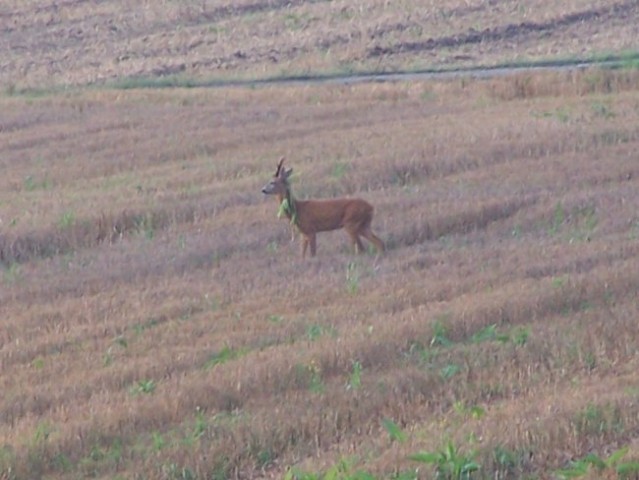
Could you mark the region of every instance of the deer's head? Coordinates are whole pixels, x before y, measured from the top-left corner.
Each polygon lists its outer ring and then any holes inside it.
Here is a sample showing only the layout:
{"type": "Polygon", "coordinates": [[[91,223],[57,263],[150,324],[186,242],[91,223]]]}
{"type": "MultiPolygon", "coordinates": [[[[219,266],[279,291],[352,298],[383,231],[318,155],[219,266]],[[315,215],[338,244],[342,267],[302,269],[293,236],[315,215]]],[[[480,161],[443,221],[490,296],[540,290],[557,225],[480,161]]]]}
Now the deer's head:
{"type": "Polygon", "coordinates": [[[269,183],[266,184],[262,189],[262,193],[272,195],[276,195],[285,196],[289,186],[288,179],[292,172],[292,168],[288,169],[283,167],[284,157],[282,157],[279,162],[274,176],[269,183]]]}

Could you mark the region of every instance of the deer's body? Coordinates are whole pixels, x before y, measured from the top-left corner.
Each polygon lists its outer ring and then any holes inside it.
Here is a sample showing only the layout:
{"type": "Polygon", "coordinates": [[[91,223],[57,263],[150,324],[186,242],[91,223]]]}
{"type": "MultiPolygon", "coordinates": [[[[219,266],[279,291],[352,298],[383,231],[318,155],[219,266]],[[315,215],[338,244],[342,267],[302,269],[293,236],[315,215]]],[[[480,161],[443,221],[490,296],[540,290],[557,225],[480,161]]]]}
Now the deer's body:
{"type": "Polygon", "coordinates": [[[287,180],[293,169],[282,169],[283,159],[279,162],[275,177],[262,190],[264,194],[276,194],[280,205],[285,205],[284,212],[291,223],[295,225],[302,235],[302,256],[304,257],[309,246],[311,257],[316,254],[316,236],[318,232],[335,230],[343,228],[349,235],[356,251],[362,253],[364,249],[360,236],[365,238],[373,244],[379,253],[384,251],[384,243],[370,230],[373,216],[373,207],[363,199],[355,198],[345,198],[314,200],[297,200],[293,196],[287,180]]]}

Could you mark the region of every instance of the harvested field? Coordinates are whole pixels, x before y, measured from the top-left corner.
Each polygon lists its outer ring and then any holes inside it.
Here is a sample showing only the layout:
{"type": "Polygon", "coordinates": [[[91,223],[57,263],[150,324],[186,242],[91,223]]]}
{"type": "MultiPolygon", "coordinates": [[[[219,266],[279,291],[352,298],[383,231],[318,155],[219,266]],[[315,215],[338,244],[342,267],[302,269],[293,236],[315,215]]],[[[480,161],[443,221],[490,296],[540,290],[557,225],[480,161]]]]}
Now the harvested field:
{"type": "Polygon", "coordinates": [[[0,479],[64,478],[282,478],[291,465],[299,472],[322,472],[338,464],[344,472],[366,471],[378,478],[433,478],[436,467],[408,459],[417,452],[441,452],[447,443],[456,448],[457,458],[482,465],[475,478],[552,478],[554,472],[591,453],[603,459],[627,446],[624,462],[639,458],[639,395],[639,303],[639,74],[632,70],[525,75],[489,80],[358,85],[172,90],[81,90],[54,94],[0,97],[0,274],[0,479]],[[276,220],[277,204],[259,193],[283,154],[296,173],[293,190],[301,197],[361,196],[375,205],[374,227],[389,246],[385,256],[352,255],[344,232],[319,234],[317,257],[303,261],[285,220],[276,220]]]}
{"type": "Polygon", "coordinates": [[[639,477],[639,302],[639,71],[635,70],[639,9],[637,0],[387,2],[300,0],[101,2],[93,0],[8,0],[0,11],[0,168],[0,480],[65,479],[196,479],[467,478],[483,479],[634,478],[639,477]],[[282,155],[295,171],[293,189],[300,198],[358,196],[375,205],[374,229],[388,245],[386,255],[353,255],[345,232],[319,234],[317,258],[303,260],[286,221],[277,219],[278,204],[260,193],[282,155]],[[131,88],[333,73],[402,71],[596,57],[610,52],[627,59],[617,71],[526,73],[502,78],[349,85],[269,85],[258,88],[178,89],[131,88]]]}

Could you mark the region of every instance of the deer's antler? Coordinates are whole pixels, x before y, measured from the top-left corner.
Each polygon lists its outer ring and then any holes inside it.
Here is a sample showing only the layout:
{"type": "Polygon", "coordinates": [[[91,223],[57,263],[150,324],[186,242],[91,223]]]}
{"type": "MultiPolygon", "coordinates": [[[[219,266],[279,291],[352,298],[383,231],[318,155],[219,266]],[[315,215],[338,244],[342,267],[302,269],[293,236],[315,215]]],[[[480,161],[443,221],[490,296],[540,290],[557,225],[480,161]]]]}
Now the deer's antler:
{"type": "Polygon", "coordinates": [[[275,177],[278,177],[280,174],[285,158],[286,157],[281,157],[276,170],[275,177]]]}

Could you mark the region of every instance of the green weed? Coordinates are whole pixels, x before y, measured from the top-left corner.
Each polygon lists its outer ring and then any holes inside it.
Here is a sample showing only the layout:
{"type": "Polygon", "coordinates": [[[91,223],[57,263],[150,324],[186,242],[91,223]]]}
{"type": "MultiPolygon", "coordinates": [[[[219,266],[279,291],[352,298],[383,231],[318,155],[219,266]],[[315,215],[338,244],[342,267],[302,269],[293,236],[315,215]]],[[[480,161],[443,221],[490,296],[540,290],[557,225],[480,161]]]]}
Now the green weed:
{"type": "Polygon", "coordinates": [[[46,452],[49,442],[51,436],[55,430],[51,424],[45,421],[37,422],[37,424],[32,436],[29,440],[27,450],[27,462],[28,468],[31,474],[40,475],[46,467],[46,452]]]}
{"type": "Polygon", "coordinates": [[[552,235],[556,235],[560,230],[565,221],[566,217],[566,213],[561,202],[558,202],[555,207],[552,220],[549,229],[549,233],[552,235]]]}
{"type": "Polygon", "coordinates": [[[571,118],[571,114],[569,110],[565,107],[560,107],[550,114],[562,123],[567,123],[569,122],[571,118]]]}
{"type": "Polygon", "coordinates": [[[161,451],[166,445],[167,443],[164,437],[158,432],[153,432],[151,436],[151,440],[153,449],[157,452],[161,451]]]}
{"type": "Polygon", "coordinates": [[[283,317],[279,315],[272,314],[268,316],[267,319],[270,323],[279,324],[280,324],[284,321],[283,317]]]}
{"type": "Polygon", "coordinates": [[[624,390],[625,394],[632,397],[636,399],[639,399],[639,387],[637,386],[627,386],[624,390]]]}
{"type": "Polygon", "coordinates": [[[154,217],[151,213],[137,215],[134,219],[135,226],[137,232],[142,235],[148,240],[153,240],[157,226],[154,217]]]}
{"type": "Polygon", "coordinates": [[[481,467],[476,461],[477,452],[473,451],[468,453],[464,453],[459,450],[452,441],[448,441],[444,447],[440,450],[435,452],[422,452],[415,454],[409,456],[409,459],[421,463],[434,466],[435,470],[435,479],[442,480],[467,480],[471,479],[474,473],[479,471],[481,467]]]}
{"type": "Polygon", "coordinates": [[[608,474],[613,472],[617,474],[618,478],[625,479],[637,478],[639,474],[639,461],[622,462],[623,457],[628,453],[629,447],[624,447],[615,451],[606,458],[602,458],[592,452],[583,458],[572,462],[567,468],[556,471],[556,475],[561,479],[578,478],[594,472],[599,476],[608,478],[608,474]]]}
{"type": "Polygon", "coordinates": [[[34,359],[31,364],[34,369],[39,370],[43,369],[45,364],[44,361],[45,360],[41,357],[38,357],[34,359]]]}
{"type": "Polygon", "coordinates": [[[324,384],[322,379],[321,370],[319,366],[315,362],[311,362],[307,367],[309,374],[310,374],[309,389],[312,393],[320,394],[324,392],[324,384]]]}
{"type": "Polygon", "coordinates": [[[347,264],[346,273],[346,287],[348,292],[353,295],[358,293],[360,286],[360,275],[359,268],[356,262],[352,261],[347,264]]]}
{"type": "Polygon", "coordinates": [[[122,440],[116,437],[107,445],[94,444],[83,458],[80,459],[77,465],[85,478],[98,476],[105,468],[112,468],[120,463],[122,459],[124,451],[124,444],[122,440]]]}
{"type": "Polygon", "coordinates": [[[162,466],[162,478],[173,480],[197,480],[198,476],[189,469],[189,468],[181,466],[176,463],[172,462],[162,466]]]}
{"type": "Polygon", "coordinates": [[[569,277],[568,275],[565,275],[557,277],[553,277],[551,283],[554,288],[559,289],[563,288],[567,281],[568,281],[569,277]]]}
{"type": "Polygon", "coordinates": [[[323,393],[325,387],[323,382],[321,369],[313,359],[309,364],[296,364],[294,369],[296,383],[301,387],[306,388],[313,393],[319,394],[323,393]]]}
{"type": "Polygon", "coordinates": [[[632,50],[626,50],[628,51],[623,51],[619,54],[619,58],[621,62],[620,69],[635,70],[639,69],[639,52],[632,50]]]}
{"type": "Polygon", "coordinates": [[[458,401],[453,404],[454,410],[459,414],[465,417],[469,417],[473,419],[478,420],[482,418],[485,414],[485,410],[482,406],[475,405],[468,407],[462,401],[458,401]]]}
{"type": "Polygon", "coordinates": [[[65,455],[61,453],[58,453],[52,458],[51,463],[53,468],[58,472],[67,473],[71,471],[73,467],[71,460],[65,455]]]}
{"type": "Polygon", "coordinates": [[[522,234],[522,229],[521,225],[515,225],[511,231],[511,235],[512,237],[517,239],[521,238],[522,234]]]}
{"type": "Polygon", "coordinates": [[[106,352],[102,357],[102,365],[106,367],[110,366],[113,362],[113,355],[111,352],[111,347],[109,347],[106,352]]]}
{"type": "Polygon", "coordinates": [[[76,222],[76,218],[74,213],[69,211],[65,212],[64,212],[58,221],[58,225],[60,229],[67,229],[73,226],[76,222]]]}
{"type": "Polygon", "coordinates": [[[598,361],[597,362],[597,357],[595,353],[588,351],[590,352],[586,352],[581,355],[581,359],[585,369],[590,372],[594,370],[596,368],[598,361]]]}
{"type": "Polygon", "coordinates": [[[432,88],[426,87],[424,87],[424,88],[420,94],[420,100],[425,102],[432,101],[436,99],[436,95],[432,88]]]}
{"type": "Polygon", "coordinates": [[[258,448],[253,449],[252,455],[255,459],[257,468],[261,469],[267,467],[268,465],[272,464],[275,458],[275,454],[271,448],[258,448]]]}
{"type": "Polygon", "coordinates": [[[35,445],[46,443],[49,439],[54,430],[53,426],[47,422],[39,422],[36,427],[36,429],[33,435],[32,444],[35,445]]]}
{"type": "Polygon", "coordinates": [[[570,242],[579,241],[589,241],[598,223],[595,207],[591,205],[573,208],[570,212],[566,211],[561,202],[558,202],[555,207],[552,219],[548,228],[549,235],[557,235],[567,226],[571,227],[566,233],[567,238],[570,242]]]}
{"type": "Polygon", "coordinates": [[[494,340],[498,339],[499,335],[497,331],[497,324],[491,324],[478,331],[471,336],[470,341],[472,343],[480,343],[494,340]]]}
{"type": "Polygon", "coordinates": [[[16,454],[14,450],[11,445],[5,444],[7,445],[0,446],[0,472],[5,472],[7,479],[10,480],[17,478],[14,474],[15,472],[16,458],[16,454]]]}
{"type": "Polygon", "coordinates": [[[186,246],[186,239],[185,235],[181,234],[178,237],[177,241],[178,247],[181,250],[185,250],[186,246]]]}
{"type": "Polygon", "coordinates": [[[573,230],[571,234],[571,241],[578,240],[584,240],[589,241],[598,223],[598,219],[596,214],[596,210],[594,206],[589,205],[584,207],[574,209],[571,213],[571,217],[573,220],[573,230]]]}
{"type": "Polygon", "coordinates": [[[23,185],[24,190],[28,192],[39,190],[48,190],[51,186],[51,181],[45,176],[43,180],[38,180],[32,175],[27,175],[24,180],[23,185]]]}
{"type": "Polygon", "coordinates": [[[347,389],[351,390],[355,390],[361,387],[361,382],[362,364],[358,361],[352,361],[352,367],[347,384],[347,389]]]}
{"type": "Polygon", "coordinates": [[[308,326],[306,332],[306,336],[310,341],[314,341],[325,335],[330,335],[333,337],[337,337],[337,332],[335,328],[331,326],[325,326],[318,324],[313,324],[308,326]]]}
{"type": "Polygon", "coordinates": [[[248,348],[234,349],[226,345],[219,351],[213,353],[205,363],[204,366],[205,369],[209,369],[240,357],[248,352],[248,348]]]}
{"type": "Polygon", "coordinates": [[[382,425],[388,434],[392,442],[397,442],[402,443],[407,440],[407,436],[405,432],[391,419],[386,418],[382,420],[382,425]]]}
{"type": "Polygon", "coordinates": [[[227,457],[222,456],[214,460],[210,475],[208,478],[211,480],[226,480],[231,477],[231,468],[230,463],[227,457]]]}
{"type": "Polygon", "coordinates": [[[432,366],[433,362],[436,358],[438,354],[438,348],[430,348],[425,346],[419,342],[411,342],[405,354],[406,358],[411,358],[416,357],[417,361],[420,365],[428,367],[432,366]]]}
{"type": "Polygon", "coordinates": [[[300,30],[304,28],[308,23],[308,19],[307,15],[301,15],[293,13],[287,13],[284,17],[284,24],[287,29],[295,31],[296,30],[300,30]]]}
{"type": "Polygon", "coordinates": [[[155,317],[150,317],[144,322],[136,324],[131,327],[136,334],[139,335],[143,332],[160,324],[161,320],[155,317]]]}
{"type": "Polygon", "coordinates": [[[156,382],[150,378],[146,380],[139,380],[130,390],[131,395],[145,394],[150,394],[154,392],[157,386],[156,382]]]}
{"type": "Polygon", "coordinates": [[[214,297],[209,295],[210,294],[205,294],[203,299],[204,303],[205,309],[210,311],[214,311],[218,310],[221,306],[221,301],[214,297]]]}
{"type": "MultiPolygon", "coordinates": [[[[13,284],[18,283],[21,278],[20,266],[17,262],[13,262],[3,267],[3,279],[5,283],[9,284],[13,284]]],[[[1,265],[5,264],[0,264],[1,265]]]]}
{"type": "Polygon", "coordinates": [[[203,411],[199,408],[200,407],[196,408],[195,423],[191,436],[196,439],[201,437],[206,431],[208,427],[208,422],[205,415],[203,411]]]}
{"type": "Polygon", "coordinates": [[[600,102],[594,102],[591,106],[591,110],[595,116],[600,117],[607,119],[614,118],[616,114],[612,110],[610,106],[604,103],[600,102]]]}
{"type": "Polygon", "coordinates": [[[440,375],[443,380],[449,380],[456,375],[461,371],[461,367],[458,365],[453,363],[449,363],[441,368],[440,371],[440,375]]]}
{"type": "Polygon", "coordinates": [[[522,452],[511,450],[501,445],[497,445],[492,451],[492,455],[494,463],[497,468],[497,472],[494,478],[517,478],[517,476],[521,471],[523,467],[522,465],[524,457],[522,452]]]}
{"type": "Polygon", "coordinates": [[[629,142],[633,140],[633,136],[625,131],[607,129],[595,135],[594,139],[597,144],[606,145],[615,145],[624,144],[629,142]]]}
{"type": "Polygon", "coordinates": [[[604,434],[612,432],[619,432],[623,431],[624,422],[619,408],[612,405],[601,406],[590,404],[575,415],[572,421],[579,435],[587,437],[604,434]]]}
{"type": "Polygon", "coordinates": [[[518,346],[522,346],[526,344],[531,333],[529,327],[517,327],[512,334],[512,340],[514,344],[518,346]]]}
{"type": "Polygon", "coordinates": [[[114,348],[118,347],[126,349],[128,346],[128,342],[124,336],[117,336],[113,341],[114,345],[109,346],[107,350],[103,356],[103,366],[107,367],[111,365],[113,361],[114,348]]]}
{"type": "Polygon", "coordinates": [[[333,165],[331,172],[331,176],[336,179],[341,179],[350,169],[350,167],[348,163],[341,161],[336,161],[333,165]]]}
{"type": "Polygon", "coordinates": [[[445,324],[449,316],[446,315],[441,315],[435,322],[433,326],[433,335],[430,342],[431,347],[439,346],[444,347],[450,347],[453,343],[448,337],[448,328],[445,324]]]}
{"type": "Polygon", "coordinates": [[[359,470],[354,470],[354,460],[344,458],[339,460],[336,464],[323,473],[313,473],[303,472],[294,468],[289,469],[284,476],[284,480],[376,480],[376,477],[366,472],[359,470]]]}

